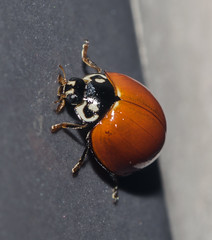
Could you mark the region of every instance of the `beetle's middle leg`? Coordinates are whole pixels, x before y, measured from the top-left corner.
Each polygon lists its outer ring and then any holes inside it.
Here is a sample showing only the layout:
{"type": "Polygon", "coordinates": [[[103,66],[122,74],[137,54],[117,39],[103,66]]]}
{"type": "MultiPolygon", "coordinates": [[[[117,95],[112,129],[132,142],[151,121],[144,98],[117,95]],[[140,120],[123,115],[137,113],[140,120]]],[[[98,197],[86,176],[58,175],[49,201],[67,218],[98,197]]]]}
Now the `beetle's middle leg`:
{"type": "Polygon", "coordinates": [[[86,156],[87,156],[89,150],[89,146],[87,145],[80,159],[79,160],[72,169],[72,173],[75,174],[77,173],[83,164],[86,156]]]}
{"type": "Polygon", "coordinates": [[[84,150],[82,155],[80,159],[79,160],[72,169],[72,173],[75,174],[77,173],[83,164],[86,157],[91,146],[90,141],[90,131],[89,131],[86,137],[86,141],[87,141],[85,150],[84,150]]]}

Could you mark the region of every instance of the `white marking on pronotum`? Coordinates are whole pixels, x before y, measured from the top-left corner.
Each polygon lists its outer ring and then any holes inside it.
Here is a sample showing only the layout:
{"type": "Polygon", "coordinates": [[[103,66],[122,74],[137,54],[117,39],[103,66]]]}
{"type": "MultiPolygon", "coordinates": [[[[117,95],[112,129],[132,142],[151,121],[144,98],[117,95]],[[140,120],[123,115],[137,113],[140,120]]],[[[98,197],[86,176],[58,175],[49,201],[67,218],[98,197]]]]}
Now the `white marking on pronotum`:
{"type": "Polygon", "coordinates": [[[159,156],[161,152],[161,150],[154,158],[146,161],[142,163],[135,164],[133,167],[139,169],[145,168],[147,166],[154,162],[159,156]]]}
{"type": "Polygon", "coordinates": [[[88,105],[88,109],[94,112],[98,112],[99,110],[99,109],[96,103],[92,103],[88,105]]]}
{"type": "Polygon", "coordinates": [[[84,100],[83,103],[79,105],[76,106],[75,109],[77,115],[79,115],[82,120],[86,122],[92,122],[96,121],[99,117],[99,116],[98,114],[94,114],[92,117],[88,118],[85,116],[84,111],[83,111],[85,107],[87,104],[86,100],[85,102],[84,100]]]}
{"type": "Polygon", "coordinates": [[[88,109],[89,109],[94,112],[98,112],[99,111],[98,102],[96,99],[91,98],[87,98],[88,105],[88,109]]]}
{"type": "Polygon", "coordinates": [[[94,80],[98,83],[104,83],[105,81],[106,80],[101,78],[97,78],[94,80]]]}
{"type": "Polygon", "coordinates": [[[86,75],[83,79],[83,81],[86,83],[90,83],[88,82],[92,81],[91,76],[95,75],[93,74],[91,75],[86,75]]]}
{"type": "Polygon", "coordinates": [[[95,81],[101,83],[105,82],[106,81],[104,79],[106,79],[107,79],[105,75],[101,74],[92,74],[85,76],[83,79],[83,81],[86,83],[88,83],[93,80],[90,78],[95,77],[96,77],[95,81]],[[102,77],[100,78],[97,77],[100,76],[102,77]],[[103,80],[102,78],[103,78],[104,78],[103,80]]]}

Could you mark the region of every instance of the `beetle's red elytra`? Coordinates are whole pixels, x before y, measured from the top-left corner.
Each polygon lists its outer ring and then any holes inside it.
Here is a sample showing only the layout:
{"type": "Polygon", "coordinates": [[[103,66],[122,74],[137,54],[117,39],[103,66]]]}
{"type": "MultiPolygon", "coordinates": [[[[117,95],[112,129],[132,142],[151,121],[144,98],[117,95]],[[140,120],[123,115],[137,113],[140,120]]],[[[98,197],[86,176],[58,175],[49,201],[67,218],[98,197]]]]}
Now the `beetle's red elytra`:
{"type": "Polygon", "coordinates": [[[97,158],[104,167],[117,175],[127,175],[149,165],[159,153],[164,143],[165,138],[166,126],[165,118],[162,110],[159,104],[149,91],[139,83],[133,79],[125,75],[114,73],[106,73],[106,75],[115,87],[120,100],[114,103],[110,109],[106,114],[94,127],[91,132],[91,142],[93,151],[97,158]]]}
{"type": "MultiPolygon", "coordinates": [[[[63,128],[82,129],[86,128],[90,129],[86,139],[87,142],[86,147],[79,161],[72,170],[73,174],[79,170],[89,150],[92,152],[99,164],[109,172],[113,176],[124,176],[132,173],[151,164],[158,156],[165,142],[166,130],[166,120],[162,109],[159,103],[146,87],[132,78],[123,74],[107,72],[103,72],[98,66],[87,57],[87,51],[89,43],[86,39],[82,49],[82,61],[86,64],[97,71],[97,73],[87,75],[83,78],[72,78],[67,81],[64,69],[60,66],[64,76],[58,75],[58,80],[60,84],[57,94],[59,98],[57,102],[59,103],[56,111],[59,113],[64,107],[74,108],[76,114],[81,123],[73,123],[65,122],[53,125],[50,131],[55,132],[63,128]]],[[[117,187],[115,187],[112,196],[115,203],[118,200],[117,187]]]]}

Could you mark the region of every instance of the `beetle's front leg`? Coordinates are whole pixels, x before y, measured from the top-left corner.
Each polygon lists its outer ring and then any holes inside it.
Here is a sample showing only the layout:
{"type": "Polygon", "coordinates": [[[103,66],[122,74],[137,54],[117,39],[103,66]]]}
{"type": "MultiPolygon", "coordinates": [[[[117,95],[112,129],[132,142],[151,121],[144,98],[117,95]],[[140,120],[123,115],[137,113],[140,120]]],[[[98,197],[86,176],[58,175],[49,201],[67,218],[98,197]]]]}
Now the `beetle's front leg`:
{"type": "Polygon", "coordinates": [[[57,103],[59,102],[59,105],[57,106],[56,113],[62,112],[61,111],[65,106],[65,99],[60,99],[54,102],[57,103]]]}
{"type": "Polygon", "coordinates": [[[63,128],[67,128],[78,129],[82,129],[87,127],[87,124],[79,124],[64,122],[58,124],[52,125],[51,130],[52,133],[54,133],[63,128]]]}

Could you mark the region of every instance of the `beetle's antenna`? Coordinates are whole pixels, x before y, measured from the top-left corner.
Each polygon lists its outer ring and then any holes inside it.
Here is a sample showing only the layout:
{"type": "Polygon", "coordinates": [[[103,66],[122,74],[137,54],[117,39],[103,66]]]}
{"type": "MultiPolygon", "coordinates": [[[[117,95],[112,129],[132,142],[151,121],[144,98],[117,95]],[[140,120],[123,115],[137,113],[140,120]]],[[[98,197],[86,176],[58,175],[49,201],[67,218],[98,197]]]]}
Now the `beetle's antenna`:
{"type": "Polygon", "coordinates": [[[99,73],[103,72],[102,71],[102,69],[96,65],[93,61],[91,61],[87,55],[87,51],[89,46],[89,41],[87,40],[85,40],[83,45],[82,48],[82,58],[83,62],[89,66],[89,67],[93,68],[99,73]]]}
{"type": "Polygon", "coordinates": [[[60,73],[58,76],[58,81],[61,85],[58,89],[57,96],[60,98],[54,103],[59,103],[58,108],[57,106],[56,112],[59,113],[65,106],[65,102],[64,98],[66,97],[64,93],[65,87],[66,83],[67,85],[66,75],[64,69],[60,64],[59,67],[62,71],[63,73],[63,77],[60,73]]]}
{"type": "Polygon", "coordinates": [[[61,69],[63,73],[63,77],[66,82],[66,76],[64,68],[60,65],[59,66],[60,70],[61,69]]]}

